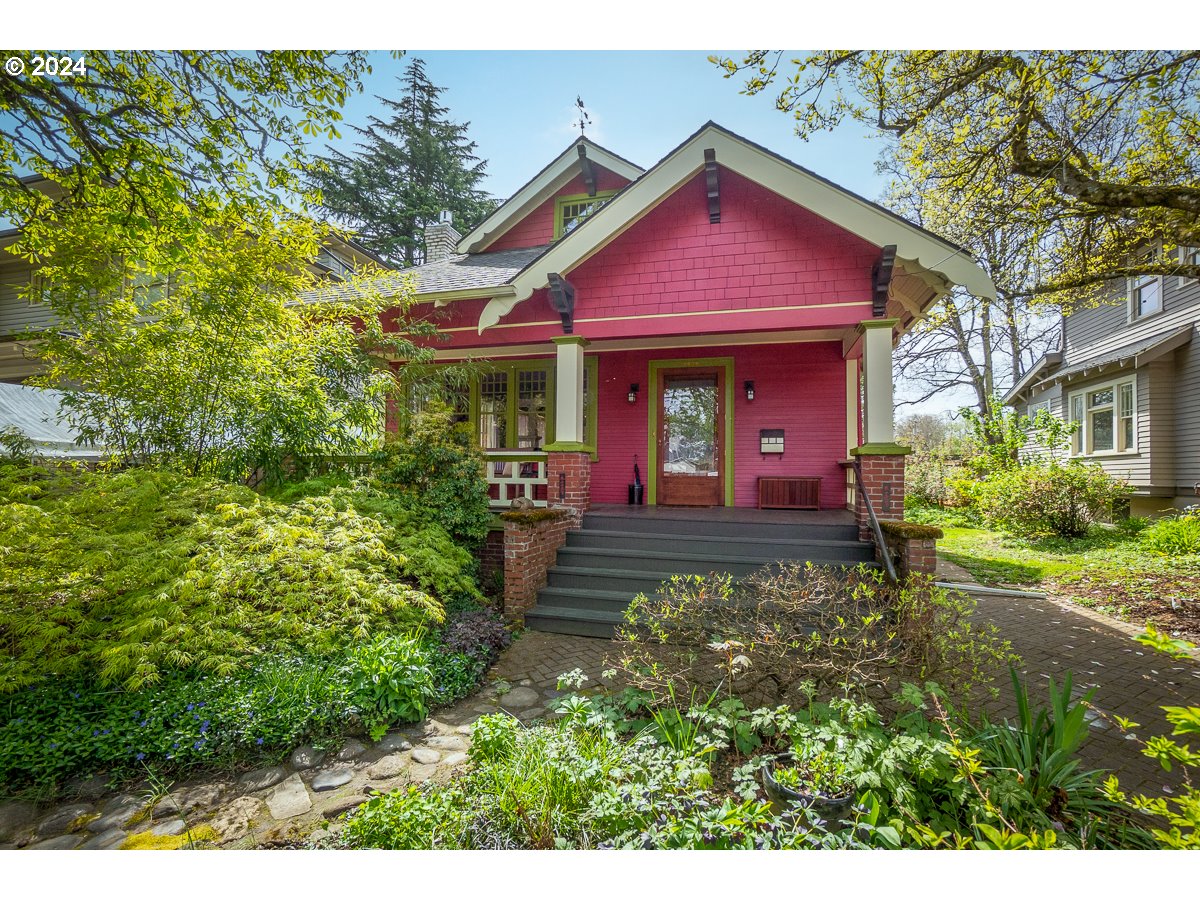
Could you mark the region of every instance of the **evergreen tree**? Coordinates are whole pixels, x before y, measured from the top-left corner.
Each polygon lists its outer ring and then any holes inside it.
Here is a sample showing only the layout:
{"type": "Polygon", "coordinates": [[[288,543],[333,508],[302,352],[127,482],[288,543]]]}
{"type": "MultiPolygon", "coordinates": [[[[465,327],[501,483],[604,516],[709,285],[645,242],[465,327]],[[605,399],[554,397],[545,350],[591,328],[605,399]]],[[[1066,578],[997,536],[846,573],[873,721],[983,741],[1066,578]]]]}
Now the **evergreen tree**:
{"type": "Polygon", "coordinates": [[[449,109],[438,102],[444,88],[433,85],[426,74],[424,61],[413,58],[399,80],[404,89],[399,101],[378,97],[392,116],[387,120],[372,116],[367,128],[355,128],[363,138],[352,156],[333,149],[312,179],[323,195],[322,208],[331,219],[355,231],[358,242],[397,266],[419,265],[424,260],[423,227],[438,221],[441,210],[451,210],[456,228],[465,233],[495,208],[495,201],[477,187],[485,173],[486,163],[476,155],[477,144],[467,138],[468,123],[456,124],[448,118],[449,109]]]}

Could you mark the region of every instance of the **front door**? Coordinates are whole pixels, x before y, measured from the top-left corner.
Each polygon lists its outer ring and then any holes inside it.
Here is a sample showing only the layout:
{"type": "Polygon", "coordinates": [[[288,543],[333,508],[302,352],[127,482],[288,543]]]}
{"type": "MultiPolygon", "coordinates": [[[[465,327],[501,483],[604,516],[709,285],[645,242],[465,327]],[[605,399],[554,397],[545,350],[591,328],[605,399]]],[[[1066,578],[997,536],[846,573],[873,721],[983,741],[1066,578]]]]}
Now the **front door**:
{"type": "Polygon", "coordinates": [[[657,457],[659,461],[657,500],[660,505],[681,506],[715,506],[723,504],[724,492],[723,474],[724,454],[721,437],[724,433],[724,369],[666,369],[659,372],[657,388],[660,427],[658,437],[657,457]]]}

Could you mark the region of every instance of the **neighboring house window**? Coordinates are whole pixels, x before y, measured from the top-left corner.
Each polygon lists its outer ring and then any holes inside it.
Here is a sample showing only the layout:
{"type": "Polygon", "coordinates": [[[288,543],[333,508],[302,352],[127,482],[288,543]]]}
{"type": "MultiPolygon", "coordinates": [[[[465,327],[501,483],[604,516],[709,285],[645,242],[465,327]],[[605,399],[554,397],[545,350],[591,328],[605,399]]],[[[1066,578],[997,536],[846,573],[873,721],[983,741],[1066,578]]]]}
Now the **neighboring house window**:
{"type": "MultiPolygon", "coordinates": [[[[1179,251],[1181,264],[1191,266],[1200,266],[1200,247],[1180,247],[1179,251]]],[[[1200,279],[1188,277],[1180,276],[1179,283],[1180,288],[1192,284],[1196,284],[1200,279]]]]}
{"type": "Polygon", "coordinates": [[[335,278],[343,280],[353,275],[355,270],[352,264],[341,256],[324,247],[319,250],[316,260],[318,266],[326,270],[335,278]]]}
{"type": "Polygon", "coordinates": [[[1160,277],[1151,275],[1134,278],[1130,279],[1130,314],[1132,319],[1137,319],[1162,311],[1162,286],[1160,277]]]}
{"type": "Polygon", "coordinates": [[[1027,415],[1031,420],[1035,419],[1038,413],[1042,411],[1050,413],[1051,409],[1051,403],[1048,399],[1040,402],[1031,404],[1029,405],[1027,415]]]}
{"type": "Polygon", "coordinates": [[[1072,453],[1078,455],[1136,452],[1137,438],[1136,381],[1133,377],[1090,387],[1070,395],[1069,406],[1072,420],[1080,425],[1072,440],[1072,453]]]}
{"type": "Polygon", "coordinates": [[[615,195],[615,190],[606,192],[598,192],[595,196],[581,195],[560,197],[556,200],[555,239],[559,239],[572,231],[588,217],[597,211],[615,195]]]}

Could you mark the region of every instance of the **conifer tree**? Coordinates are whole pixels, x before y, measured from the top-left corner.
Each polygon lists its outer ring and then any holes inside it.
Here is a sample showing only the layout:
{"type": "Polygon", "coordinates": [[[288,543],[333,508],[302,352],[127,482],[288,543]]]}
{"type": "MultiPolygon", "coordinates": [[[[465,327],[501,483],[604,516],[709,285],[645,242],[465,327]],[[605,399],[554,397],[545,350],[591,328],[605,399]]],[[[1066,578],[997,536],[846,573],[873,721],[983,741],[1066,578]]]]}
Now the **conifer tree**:
{"type": "Polygon", "coordinates": [[[377,98],[391,114],[387,120],[372,115],[367,128],[355,128],[362,138],[352,155],[333,150],[312,180],[323,196],[322,209],[334,221],[355,231],[359,243],[396,265],[404,267],[420,264],[424,260],[423,227],[438,221],[441,210],[451,210],[455,227],[462,233],[482,220],[496,206],[493,200],[477,186],[485,174],[486,162],[476,155],[477,144],[466,136],[470,123],[457,124],[448,118],[449,109],[438,101],[446,88],[435,86],[426,75],[424,61],[413,58],[400,78],[402,93],[399,99],[377,98]]]}

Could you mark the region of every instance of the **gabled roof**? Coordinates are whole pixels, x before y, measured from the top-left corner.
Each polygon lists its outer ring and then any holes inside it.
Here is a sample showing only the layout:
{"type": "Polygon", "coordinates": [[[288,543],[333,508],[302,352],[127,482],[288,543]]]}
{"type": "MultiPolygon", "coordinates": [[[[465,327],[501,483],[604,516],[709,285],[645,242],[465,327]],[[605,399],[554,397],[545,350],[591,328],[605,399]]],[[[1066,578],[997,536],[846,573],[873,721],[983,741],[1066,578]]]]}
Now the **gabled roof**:
{"type": "MultiPolygon", "coordinates": [[[[547,273],[567,274],[642,218],[659,203],[704,168],[704,150],[715,150],[717,164],[736,172],[876,246],[897,245],[896,259],[908,273],[926,275],[935,285],[935,296],[961,284],[977,296],[995,298],[995,286],[966,250],[915,225],[883,207],[857,195],[772,152],[710,121],[549,249],[512,279],[513,295],[491,299],[482,312],[479,323],[480,332],[496,323],[537,289],[547,286],[547,273]]],[[[460,250],[469,244],[474,232],[460,244],[460,250]]],[[[551,166],[562,165],[566,153],[551,166]]]]}
{"type": "Polygon", "coordinates": [[[581,136],[460,241],[456,249],[461,253],[475,253],[485,250],[486,246],[518,222],[580,173],[578,147],[584,147],[589,160],[631,181],[643,174],[642,168],[581,136]]]}
{"type": "Polygon", "coordinates": [[[1059,382],[1075,376],[1132,360],[1135,368],[1143,366],[1175,350],[1192,340],[1193,326],[1189,324],[1168,332],[1160,333],[1093,357],[1076,362],[1053,373],[1045,380],[1049,382],[1059,382]]]}
{"type": "Polygon", "coordinates": [[[1063,357],[1061,350],[1044,353],[1030,368],[1009,390],[1002,399],[1002,403],[1006,405],[1011,404],[1013,400],[1020,396],[1028,387],[1032,385],[1041,373],[1048,368],[1061,364],[1063,357]]]}

